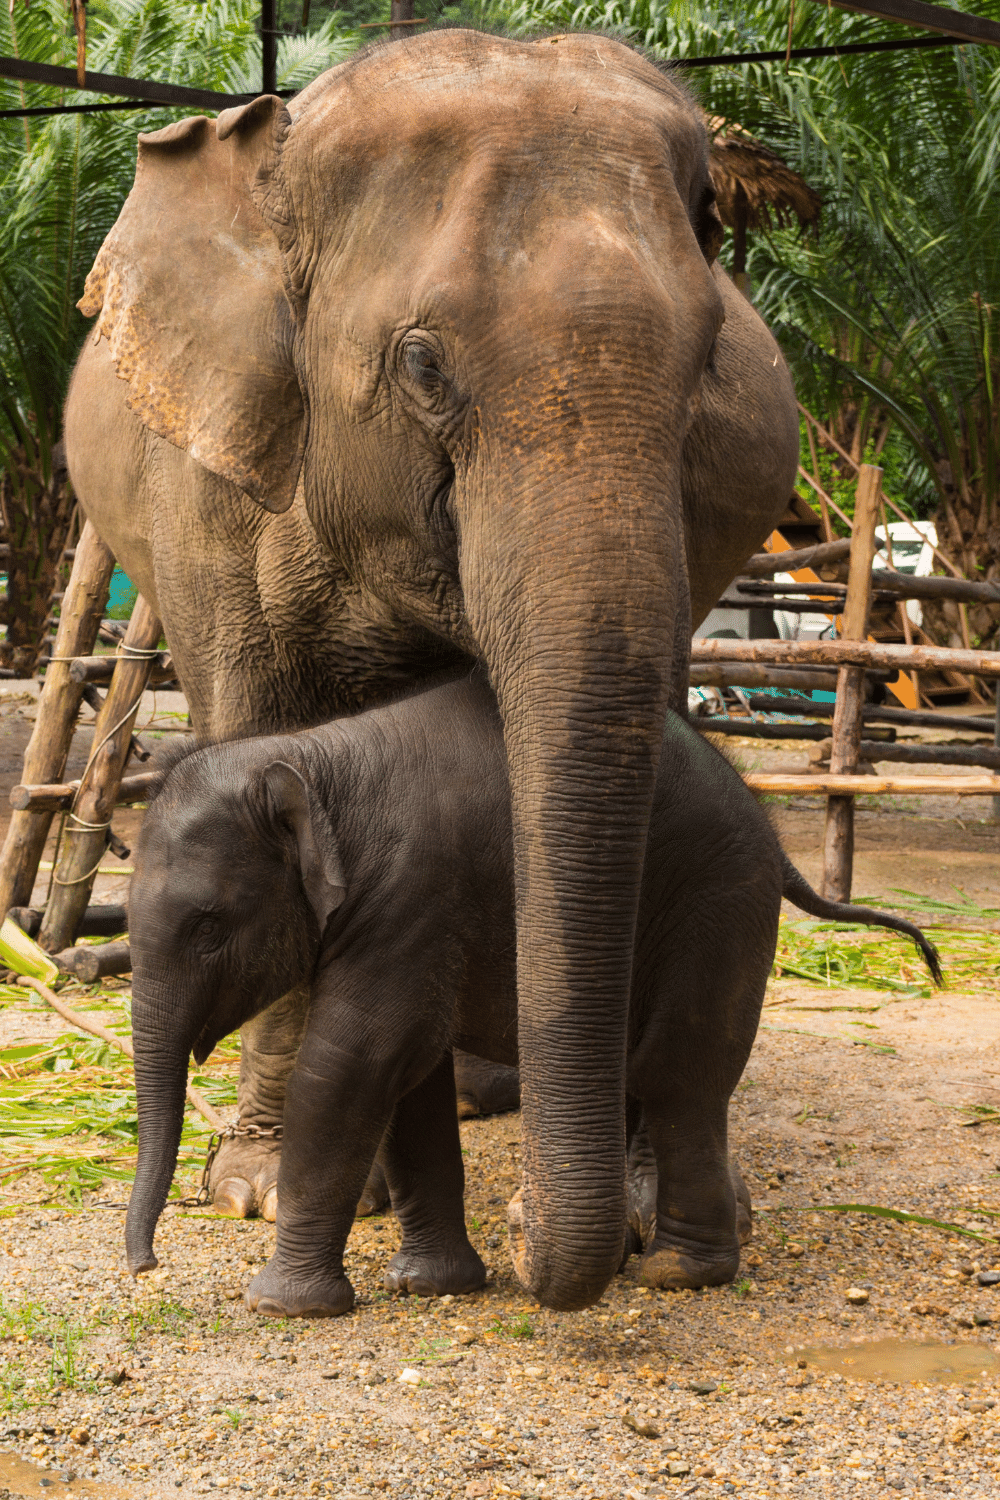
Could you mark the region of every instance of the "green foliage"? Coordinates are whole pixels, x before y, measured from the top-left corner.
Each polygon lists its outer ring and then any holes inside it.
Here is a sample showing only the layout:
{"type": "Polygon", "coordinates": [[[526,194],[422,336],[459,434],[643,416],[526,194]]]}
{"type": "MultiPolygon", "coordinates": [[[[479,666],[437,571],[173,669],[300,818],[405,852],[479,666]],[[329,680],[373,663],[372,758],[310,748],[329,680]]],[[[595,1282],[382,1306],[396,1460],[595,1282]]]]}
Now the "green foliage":
{"type": "MultiPolygon", "coordinates": [[[[0,219],[6,228],[0,248],[0,469],[18,475],[18,454],[48,483],[68,377],[87,326],[75,307],[96,252],[116,218],[133,180],[137,132],[157,129],[192,110],[153,108],[136,112],[0,121],[0,219]]],[[[88,8],[88,69],[233,93],[255,92],[260,81],[259,5],[256,0],[92,0],[88,8]]],[[[0,7],[0,52],[65,67],[75,64],[75,36],[64,0],[15,0],[12,8],[0,7]]],[[[338,29],[337,15],[331,13],[306,35],[281,37],[278,52],[278,87],[298,89],[357,46],[357,34],[338,29]]],[[[11,108],[96,102],[95,95],[0,80],[0,107],[11,108]]]]}
{"type": "Polygon", "coordinates": [[[57,1389],[71,1389],[91,1392],[96,1389],[94,1373],[83,1365],[81,1357],[86,1339],[97,1331],[96,1325],[77,1321],[62,1314],[50,1313],[42,1303],[32,1301],[12,1302],[0,1295],[0,1341],[14,1345],[16,1351],[12,1360],[0,1359],[0,1411],[17,1412],[49,1396],[57,1389]],[[50,1353],[43,1369],[35,1374],[29,1374],[23,1351],[32,1344],[47,1347],[50,1353]]]}
{"type": "Polygon", "coordinates": [[[519,1340],[528,1340],[534,1337],[535,1327],[530,1317],[526,1313],[506,1318],[496,1313],[491,1320],[491,1329],[497,1334],[510,1339],[519,1340]]]}
{"type": "MultiPolygon", "coordinates": [[[[0,1052],[3,1086],[0,1096],[0,1153],[4,1157],[0,1181],[31,1172],[40,1175],[50,1198],[80,1208],[85,1194],[100,1192],[107,1183],[131,1183],[134,1179],[137,1148],[137,1113],[131,1064],[123,1054],[101,1041],[70,1031],[48,1043],[13,1046],[0,1052]]],[[[186,1116],[173,1196],[181,1196],[181,1180],[201,1169],[211,1127],[191,1112],[186,1116]]],[[[192,1080],[212,1104],[221,1109],[236,1102],[236,1079],[229,1070],[195,1075],[192,1080]]],[[[101,1005],[118,1004],[127,1023],[127,1010],[121,993],[97,995],[101,1005]]],[[[238,1054],[238,1038],[230,1039],[222,1055],[232,1065],[238,1054]]],[[[128,1036],[127,1025],[118,1024],[119,1035],[128,1036]]]]}

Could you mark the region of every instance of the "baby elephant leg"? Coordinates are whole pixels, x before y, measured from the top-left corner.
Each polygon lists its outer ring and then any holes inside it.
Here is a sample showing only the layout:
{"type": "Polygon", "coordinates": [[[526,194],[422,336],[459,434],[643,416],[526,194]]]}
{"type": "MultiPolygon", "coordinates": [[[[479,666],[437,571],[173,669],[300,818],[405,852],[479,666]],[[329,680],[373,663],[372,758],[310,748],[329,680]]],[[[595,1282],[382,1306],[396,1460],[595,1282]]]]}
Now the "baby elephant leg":
{"type": "Polygon", "coordinates": [[[464,1216],[464,1178],[456,1106],[455,1080],[451,1054],[447,1052],[428,1076],[399,1101],[379,1154],[402,1232],[402,1244],[386,1269],[385,1288],[418,1295],[460,1294],[482,1287],[486,1278],[485,1266],[467,1238],[464,1216]]]}
{"type": "Polygon", "coordinates": [[[640,1267],[643,1285],[674,1289],[715,1285],[731,1281],[738,1272],[741,1242],[746,1234],[749,1202],[740,1210],[737,1194],[737,1180],[745,1196],[747,1190],[729,1160],[727,1137],[728,1100],[713,1101],[702,1098],[691,1101],[691,1109],[651,1110],[647,1104],[644,1119],[656,1160],[657,1176],[655,1228],[640,1267]]]}

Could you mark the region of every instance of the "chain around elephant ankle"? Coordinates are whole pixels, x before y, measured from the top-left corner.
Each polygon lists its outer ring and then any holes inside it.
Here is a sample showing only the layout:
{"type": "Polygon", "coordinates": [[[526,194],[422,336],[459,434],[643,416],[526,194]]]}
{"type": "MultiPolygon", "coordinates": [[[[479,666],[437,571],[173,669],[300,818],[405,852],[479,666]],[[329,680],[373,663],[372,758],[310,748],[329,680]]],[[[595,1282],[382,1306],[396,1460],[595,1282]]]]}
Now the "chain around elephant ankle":
{"type": "Polygon", "coordinates": [[[280,1124],[269,1127],[251,1125],[242,1126],[238,1120],[222,1130],[211,1135],[206,1148],[206,1157],[202,1170],[200,1183],[196,1194],[179,1200],[175,1200],[177,1207],[203,1207],[210,1201],[209,1181],[211,1170],[222,1144],[226,1141],[239,1138],[281,1140],[284,1127],[280,1124]]]}

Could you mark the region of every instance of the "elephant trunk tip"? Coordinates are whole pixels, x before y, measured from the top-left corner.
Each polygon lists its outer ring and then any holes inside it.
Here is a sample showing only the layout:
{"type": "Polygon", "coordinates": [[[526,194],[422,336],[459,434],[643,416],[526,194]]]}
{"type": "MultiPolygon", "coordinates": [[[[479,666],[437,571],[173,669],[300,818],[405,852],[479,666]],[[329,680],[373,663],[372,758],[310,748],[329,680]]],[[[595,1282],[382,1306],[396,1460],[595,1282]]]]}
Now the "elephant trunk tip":
{"type": "Polygon", "coordinates": [[[129,1250],[127,1256],[129,1272],[136,1281],[141,1274],[154,1270],[160,1264],[151,1246],[140,1252],[129,1250]]]}
{"type": "Polygon", "coordinates": [[[543,1306],[556,1311],[572,1312],[582,1310],[599,1302],[621,1263],[624,1245],[624,1220],[622,1227],[622,1244],[612,1251],[603,1268],[593,1263],[557,1266],[540,1264],[541,1257],[530,1255],[525,1223],[523,1190],[518,1190],[508,1205],[509,1246],[515,1273],[522,1285],[543,1306]]]}

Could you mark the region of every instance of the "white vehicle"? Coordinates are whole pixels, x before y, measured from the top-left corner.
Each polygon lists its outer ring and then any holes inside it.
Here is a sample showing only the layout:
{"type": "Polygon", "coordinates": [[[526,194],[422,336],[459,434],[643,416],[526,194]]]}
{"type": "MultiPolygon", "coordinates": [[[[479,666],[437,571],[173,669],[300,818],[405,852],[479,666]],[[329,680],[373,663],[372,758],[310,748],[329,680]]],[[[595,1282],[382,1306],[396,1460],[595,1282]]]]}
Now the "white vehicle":
{"type": "MultiPolygon", "coordinates": [[[[878,527],[875,534],[879,547],[872,566],[877,569],[893,567],[899,572],[918,577],[929,577],[933,570],[934,558],[933,549],[937,544],[936,528],[931,521],[895,522],[888,524],[888,547],[886,543],[886,528],[878,527]]],[[[908,618],[918,626],[922,625],[922,610],[919,600],[909,600],[905,607],[908,618]]]]}

